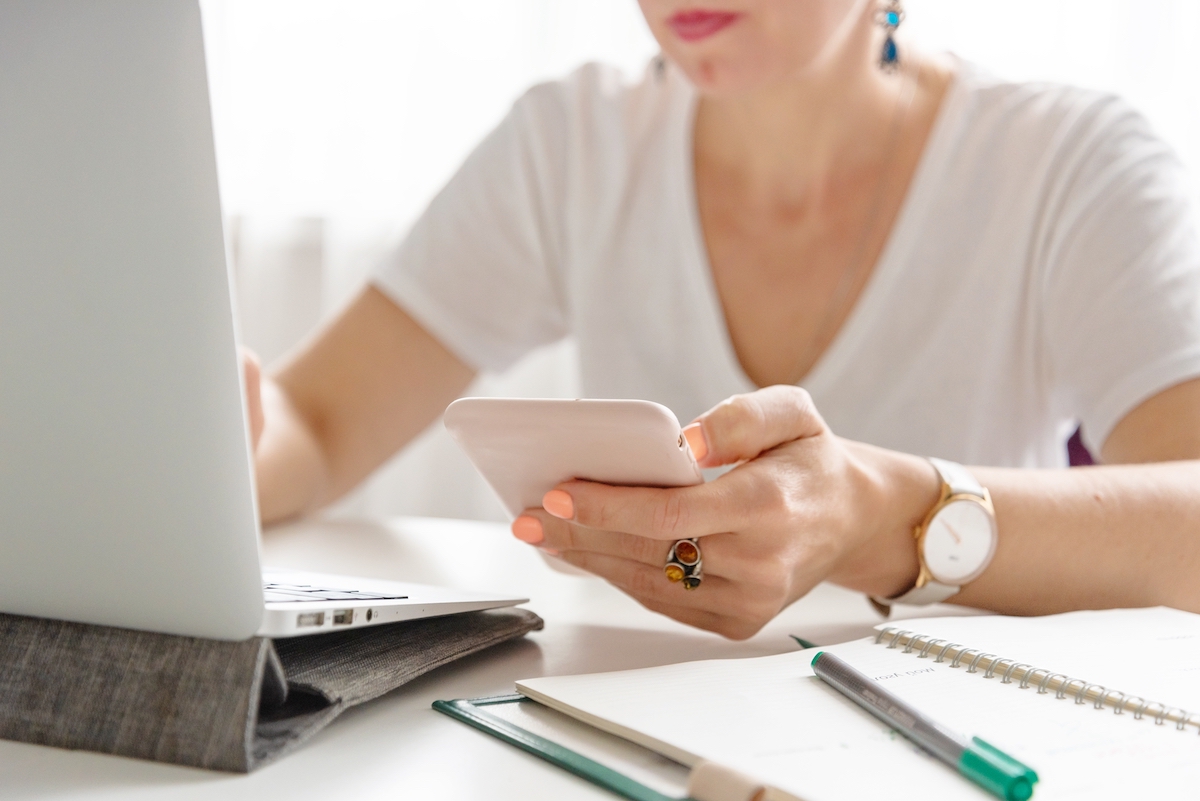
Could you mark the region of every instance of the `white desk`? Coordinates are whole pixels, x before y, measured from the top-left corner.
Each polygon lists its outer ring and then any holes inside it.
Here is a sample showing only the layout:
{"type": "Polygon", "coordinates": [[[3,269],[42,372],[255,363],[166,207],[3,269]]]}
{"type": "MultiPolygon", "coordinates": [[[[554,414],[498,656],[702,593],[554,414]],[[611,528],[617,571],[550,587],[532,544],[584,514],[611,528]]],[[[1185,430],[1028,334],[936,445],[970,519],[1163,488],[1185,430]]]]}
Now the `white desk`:
{"type": "MultiPolygon", "coordinates": [[[[737,643],[680,625],[646,610],[597,578],[562,575],[548,568],[534,549],[515,540],[503,525],[412,518],[383,523],[313,522],[267,532],[264,544],[265,562],[270,565],[501,591],[531,597],[530,607],[546,620],[545,630],[438,670],[378,700],[349,711],[299,751],[251,775],[231,775],[108,756],[0,741],[0,798],[175,799],[311,799],[315,801],[420,798],[457,799],[613,799],[611,795],[567,773],[431,710],[433,700],[510,693],[517,678],[641,667],[695,659],[767,655],[796,648],[789,632],[823,644],[865,635],[879,619],[861,596],[824,585],[796,604],[755,638],[737,643]]],[[[941,606],[934,613],[954,612],[941,606]]]]}

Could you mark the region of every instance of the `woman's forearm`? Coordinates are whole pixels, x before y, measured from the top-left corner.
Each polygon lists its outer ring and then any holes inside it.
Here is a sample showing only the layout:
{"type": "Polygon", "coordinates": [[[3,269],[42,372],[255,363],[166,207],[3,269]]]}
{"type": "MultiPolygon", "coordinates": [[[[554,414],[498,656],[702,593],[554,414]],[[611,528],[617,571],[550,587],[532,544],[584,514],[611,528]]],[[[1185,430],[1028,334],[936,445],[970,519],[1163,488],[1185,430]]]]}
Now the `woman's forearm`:
{"type": "MultiPolygon", "coordinates": [[[[1011,614],[1045,614],[1077,609],[1166,605],[1200,612],[1200,460],[1048,470],[970,467],[971,473],[991,492],[998,528],[996,554],[987,569],[948,602],[1011,614]]],[[[868,545],[850,550],[830,577],[849,588],[884,597],[894,597],[911,589],[919,571],[915,529],[936,502],[939,479],[925,459],[845,441],[846,450],[882,492],[854,494],[866,504],[856,510],[858,518],[878,523],[868,545]]]]}
{"type": "Polygon", "coordinates": [[[1102,466],[1064,470],[1031,470],[972,468],[972,472],[991,492],[996,511],[999,534],[996,555],[987,570],[952,600],[956,603],[1016,614],[1044,614],[1072,609],[1164,605],[1200,612],[1200,461],[1179,461],[1155,464],[1102,466]]]}
{"type": "MultiPolygon", "coordinates": [[[[1118,423],[1103,443],[1103,456],[1110,465],[1062,470],[1038,470],[974,467],[970,471],[991,492],[998,523],[997,549],[993,562],[980,577],[965,587],[951,602],[1009,613],[1037,614],[1084,608],[1126,607],[1162,604],[1200,612],[1200,460],[1200,382],[1193,379],[1174,386],[1143,402],[1118,423]]],[[[918,468],[910,456],[846,441],[846,447],[888,490],[883,507],[867,511],[885,527],[873,538],[877,547],[851,555],[849,562],[855,570],[833,578],[847,585],[889,598],[911,587],[917,572],[913,526],[933,507],[928,482],[939,483],[926,462],[918,468]]]]}
{"type": "Polygon", "coordinates": [[[255,453],[261,516],[265,523],[308,513],[348,492],[431,423],[473,378],[475,372],[377,289],[368,285],[349,306],[275,374],[274,380],[262,381],[264,428],[255,453]]]}
{"type": "MultiPolygon", "coordinates": [[[[554,506],[527,510],[513,526],[516,535],[610,581],[650,608],[735,638],[748,636],[825,579],[874,596],[897,597],[912,588],[921,570],[914,531],[939,501],[941,478],[927,459],[835,437],[827,428],[806,392],[796,387],[778,386],[731,398],[700,417],[687,438],[702,467],[738,465],[710,483],[667,489],[616,487],[572,479],[559,485],[554,506]],[[665,576],[663,566],[674,541],[697,537],[703,550],[703,587],[684,593],[665,576]]],[[[1200,613],[1200,460],[1072,469],[1042,470],[971,468],[974,477],[990,491],[998,523],[997,550],[982,575],[964,587],[950,602],[1012,614],[1045,614],[1075,609],[1167,605],[1200,613]]],[[[1153,441],[1126,450],[1134,457],[1153,458],[1153,441]]]]}

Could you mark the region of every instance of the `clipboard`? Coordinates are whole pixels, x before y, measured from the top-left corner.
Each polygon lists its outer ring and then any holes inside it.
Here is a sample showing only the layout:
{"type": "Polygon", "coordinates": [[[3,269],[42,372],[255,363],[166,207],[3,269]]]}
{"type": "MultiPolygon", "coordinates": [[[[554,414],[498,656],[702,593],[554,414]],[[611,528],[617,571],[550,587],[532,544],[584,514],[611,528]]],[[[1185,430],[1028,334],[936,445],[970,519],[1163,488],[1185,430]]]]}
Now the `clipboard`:
{"type": "MultiPolygon", "coordinates": [[[[506,718],[505,713],[510,712],[517,706],[559,714],[518,694],[473,699],[439,700],[432,703],[434,709],[503,741],[630,801],[694,801],[684,793],[671,794],[533,731],[506,718]]],[[[596,736],[611,741],[611,749],[661,763],[670,772],[669,760],[651,751],[612,735],[594,730],[596,736]]],[[[681,789],[685,786],[688,770],[685,766],[671,763],[678,766],[678,783],[681,789]]],[[[576,722],[562,715],[564,723],[571,724],[576,722]]],[[[620,754],[613,761],[622,762],[620,754]]]]}

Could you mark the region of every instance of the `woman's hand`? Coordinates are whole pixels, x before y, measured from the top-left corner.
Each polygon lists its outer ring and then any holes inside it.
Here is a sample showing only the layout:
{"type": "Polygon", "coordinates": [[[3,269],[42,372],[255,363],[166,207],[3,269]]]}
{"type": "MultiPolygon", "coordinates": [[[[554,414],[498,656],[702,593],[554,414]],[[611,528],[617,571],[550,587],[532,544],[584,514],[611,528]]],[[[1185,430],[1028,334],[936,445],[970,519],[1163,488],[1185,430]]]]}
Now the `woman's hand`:
{"type": "Polygon", "coordinates": [[[822,580],[830,579],[851,588],[882,595],[898,593],[915,583],[918,565],[912,530],[936,501],[939,483],[932,468],[924,460],[840,439],[830,432],[805,391],[794,386],[776,386],[728,399],[684,429],[702,468],[741,463],[714,481],[694,487],[663,489],[618,487],[582,481],[566,482],[545,495],[543,509],[529,509],[513,523],[513,534],[607,580],[646,606],[683,622],[736,638],[747,638],[822,580]],[[675,540],[699,537],[705,578],[693,592],[667,580],[662,567],[675,540]]]}
{"type": "Polygon", "coordinates": [[[251,438],[252,452],[257,452],[264,428],[265,420],[262,396],[262,382],[261,365],[256,353],[245,347],[239,347],[243,377],[244,389],[246,397],[248,420],[251,438]]]}

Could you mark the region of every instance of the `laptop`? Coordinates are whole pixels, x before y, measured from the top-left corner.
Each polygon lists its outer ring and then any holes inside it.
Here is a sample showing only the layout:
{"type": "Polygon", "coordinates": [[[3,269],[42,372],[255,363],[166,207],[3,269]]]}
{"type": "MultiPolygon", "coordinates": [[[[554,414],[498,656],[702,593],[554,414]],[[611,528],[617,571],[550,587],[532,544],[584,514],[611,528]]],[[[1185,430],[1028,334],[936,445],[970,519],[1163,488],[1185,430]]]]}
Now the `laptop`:
{"type": "Polygon", "coordinates": [[[196,0],[0,0],[0,612],[218,639],[295,636],[517,604],[527,599],[348,577],[261,570],[260,535],[217,178],[200,11],[196,0]]]}

